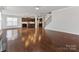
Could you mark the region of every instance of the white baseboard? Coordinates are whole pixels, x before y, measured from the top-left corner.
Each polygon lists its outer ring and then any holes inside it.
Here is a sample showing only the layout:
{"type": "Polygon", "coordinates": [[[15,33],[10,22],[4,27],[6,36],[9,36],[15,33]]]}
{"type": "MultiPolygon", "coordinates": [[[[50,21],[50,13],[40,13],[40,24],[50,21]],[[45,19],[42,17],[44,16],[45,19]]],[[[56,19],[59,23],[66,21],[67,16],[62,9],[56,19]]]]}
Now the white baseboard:
{"type": "Polygon", "coordinates": [[[21,27],[6,27],[1,29],[10,29],[15,28],[13,29],[18,28],[23,28],[21,27]]]}
{"type": "Polygon", "coordinates": [[[50,29],[44,28],[47,30],[57,31],[67,33],[77,35],[79,35],[79,33],[73,32],[66,31],[57,29],[50,29]]]}

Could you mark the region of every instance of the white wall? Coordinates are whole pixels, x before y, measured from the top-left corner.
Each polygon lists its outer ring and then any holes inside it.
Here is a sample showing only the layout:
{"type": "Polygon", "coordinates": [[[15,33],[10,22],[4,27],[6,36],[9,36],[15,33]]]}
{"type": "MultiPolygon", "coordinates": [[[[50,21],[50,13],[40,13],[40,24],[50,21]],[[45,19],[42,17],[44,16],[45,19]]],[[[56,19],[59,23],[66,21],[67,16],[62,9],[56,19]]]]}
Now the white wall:
{"type": "Polygon", "coordinates": [[[52,11],[52,22],[49,23],[51,24],[49,24],[44,28],[50,30],[54,30],[64,32],[75,34],[78,34],[79,36],[79,7],[75,7],[77,6],[74,7],[70,7],[58,10],[52,11]]]}

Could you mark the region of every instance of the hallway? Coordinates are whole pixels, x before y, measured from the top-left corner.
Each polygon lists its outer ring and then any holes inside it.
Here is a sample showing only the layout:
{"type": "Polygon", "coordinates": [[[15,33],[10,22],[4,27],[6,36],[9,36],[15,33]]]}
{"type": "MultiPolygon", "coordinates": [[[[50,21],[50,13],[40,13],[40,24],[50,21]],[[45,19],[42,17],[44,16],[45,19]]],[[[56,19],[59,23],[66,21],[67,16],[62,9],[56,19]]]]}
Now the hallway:
{"type": "Polygon", "coordinates": [[[23,28],[25,29],[17,29],[3,30],[2,33],[1,37],[2,35],[1,39],[2,38],[0,41],[3,40],[3,44],[1,44],[5,46],[2,46],[6,48],[4,49],[9,52],[26,52],[24,51],[31,52],[52,52],[50,51],[54,52],[57,51],[58,52],[62,51],[66,52],[73,51],[79,51],[79,38],[78,40],[79,36],[71,34],[60,32],[54,31],[46,30],[39,28],[41,29],[36,29],[28,28],[30,29],[23,28]]]}

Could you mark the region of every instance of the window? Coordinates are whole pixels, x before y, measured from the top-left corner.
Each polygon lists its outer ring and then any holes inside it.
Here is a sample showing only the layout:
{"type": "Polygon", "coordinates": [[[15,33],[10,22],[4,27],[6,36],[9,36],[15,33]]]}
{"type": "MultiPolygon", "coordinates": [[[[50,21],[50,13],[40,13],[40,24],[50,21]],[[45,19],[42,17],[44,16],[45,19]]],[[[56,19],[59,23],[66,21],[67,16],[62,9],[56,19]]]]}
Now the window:
{"type": "Polygon", "coordinates": [[[0,13],[0,30],[1,28],[1,11],[0,13]]]}
{"type": "Polygon", "coordinates": [[[7,17],[7,26],[17,26],[17,18],[11,17],[7,17]]]}

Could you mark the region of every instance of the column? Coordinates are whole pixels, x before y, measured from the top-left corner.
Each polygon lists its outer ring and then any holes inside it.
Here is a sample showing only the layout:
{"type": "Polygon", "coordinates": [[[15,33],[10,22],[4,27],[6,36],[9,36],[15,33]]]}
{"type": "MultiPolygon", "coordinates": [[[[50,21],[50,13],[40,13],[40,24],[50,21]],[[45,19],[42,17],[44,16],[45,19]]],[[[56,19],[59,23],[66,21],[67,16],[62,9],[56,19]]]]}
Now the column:
{"type": "Polygon", "coordinates": [[[35,15],[35,29],[39,28],[38,27],[37,15],[36,17],[35,15]]]}

